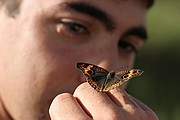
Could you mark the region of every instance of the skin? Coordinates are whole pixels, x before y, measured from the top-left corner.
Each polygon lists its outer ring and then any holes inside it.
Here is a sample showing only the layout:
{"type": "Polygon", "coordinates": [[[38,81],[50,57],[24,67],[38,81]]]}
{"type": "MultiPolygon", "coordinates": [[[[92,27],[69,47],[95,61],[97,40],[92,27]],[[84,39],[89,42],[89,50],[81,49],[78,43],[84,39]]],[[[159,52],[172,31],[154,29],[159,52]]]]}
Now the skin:
{"type": "Polygon", "coordinates": [[[146,19],[147,9],[143,2],[131,0],[119,1],[113,0],[88,0],[84,1],[106,13],[113,22],[114,29],[109,26],[103,21],[85,13],[80,12],[69,7],[65,3],[78,2],[82,0],[24,0],[21,5],[20,13],[14,18],[7,15],[3,6],[0,10],[0,74],[0,119],[7,120],[26,120],[49,120],[51,116],[52,120],[62,119],[66,120],[73,119],[82,120],[86,119],[125,120],[158,120],[157,115],[145,105],[127,93],[123,90],[116,89],[106,93],[100,93],[95,91],[88,83],[84,82],[85,78],[81,72],[75,67],[77,62],[89,62],[100,66],[108,70],[112,70],[119,67],[128,66],[132,67],[136,55],[134,49],[140,48],[143,44],[145,38],[135,35],[125,33],[133,28],[146,28],[146,19]],[[120,42],[126,42],[125,46],[120,42]]]}

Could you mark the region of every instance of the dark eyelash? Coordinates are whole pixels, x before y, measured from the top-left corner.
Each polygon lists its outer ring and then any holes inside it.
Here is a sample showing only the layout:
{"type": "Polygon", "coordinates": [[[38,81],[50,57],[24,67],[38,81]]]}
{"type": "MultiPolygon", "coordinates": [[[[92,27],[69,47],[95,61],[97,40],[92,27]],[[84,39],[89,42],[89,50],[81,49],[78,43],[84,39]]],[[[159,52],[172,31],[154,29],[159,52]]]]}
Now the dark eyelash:
{"type": "Polygon", "coordinates": [[[74,31],[77,31],[79,28],[84,30],[84,33],[88,33],[88,32],[86,28],[86,27],[83,26],[83,25],[73,22],[65,22],[61,21],[60,23],[66,26],[70,29],[74,31]]]}

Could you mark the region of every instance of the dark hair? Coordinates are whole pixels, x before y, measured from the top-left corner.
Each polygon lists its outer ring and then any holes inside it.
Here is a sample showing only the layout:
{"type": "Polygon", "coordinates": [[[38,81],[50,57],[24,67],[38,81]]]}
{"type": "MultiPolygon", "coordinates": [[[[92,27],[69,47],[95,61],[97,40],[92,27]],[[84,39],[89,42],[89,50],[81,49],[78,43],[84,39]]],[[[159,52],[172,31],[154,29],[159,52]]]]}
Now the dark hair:
{"type": "MultiPolygon", "coordinates": [[[[18,9],[20,9],[20,5],[22,1],[23,0],[0,0],[0,8],[4,5],[6,5],[6,8],[8,15],[12,16],[10,17],[15,17],[16,15],[17,14],[18,14],[20,10],[18,9]]],[[[143,0],[146,4],[147,8],[151,8],[149,7],[153,6],[155,0],[143,0]]]]}
{"type": "Polygon", "coordinates": [[[0,0],[0,10],[1,8],[1,7],[5,5],[6,6],[6,10],[7,14],[11,16],[11,17],[15,17],[15,15],[19,13],[19,8],[22,0],[0,0]]]}

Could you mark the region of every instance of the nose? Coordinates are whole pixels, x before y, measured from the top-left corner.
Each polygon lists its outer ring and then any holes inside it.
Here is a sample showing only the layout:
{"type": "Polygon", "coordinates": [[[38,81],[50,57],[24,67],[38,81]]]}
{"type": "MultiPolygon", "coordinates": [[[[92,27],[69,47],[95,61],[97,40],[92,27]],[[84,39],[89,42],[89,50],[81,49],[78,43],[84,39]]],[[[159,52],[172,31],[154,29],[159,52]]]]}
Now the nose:
{"type": "Polygon", "coordinates": [[[124,59],[120,60],[121,59],[119,53],[119,49],[117,43],[117,41],[112,41],[108,39],[109,40],[101,40],[95,44],[93,44],[92,48],[86,53],[88,53],[85,57],[86,61],[90,63],[92,63],[101,67],[109,71],[116,69],[124,64],[124,59]]]}
{"type": "Polygon", "coordinates": [[[113,61],[105,59],[102,59],[97,65],[109,71],[111,71],[117,68],[118,67],[118,63],[116,61],[115,63],[113,59],[113,61]]]}
{"type": "Polygon", "coordinates": [[[106,49],[103,53],[99,53],[99,55],[97,55],[98,61],[97,60],[97,65],[104,68],[109,71],[113,70],[120,66],[121,62],[120,64],[120,59],[118,54],[118,50],[117,50],[114,48],[108,48],[110,49],[106,49]]]}

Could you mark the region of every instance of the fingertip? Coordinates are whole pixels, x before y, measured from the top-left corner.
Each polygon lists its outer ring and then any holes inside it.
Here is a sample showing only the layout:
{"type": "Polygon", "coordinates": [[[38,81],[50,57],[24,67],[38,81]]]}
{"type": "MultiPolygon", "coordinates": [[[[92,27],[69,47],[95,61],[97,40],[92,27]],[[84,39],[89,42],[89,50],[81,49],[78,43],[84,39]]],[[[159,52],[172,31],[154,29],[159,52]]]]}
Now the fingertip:
{"type": "Polygon", "coordinates": [[[80,84],[76,89],[74,92],[74,96],[76,96],[83,95],[88,93],[89,94],[96,92],[98,91],[96,91],[90,86],[88,82],[83,82],[85,83],[80,84]]]}
{"type": "Polygon", "coordinates": [[[74,118],[81,119],[90,119],[90,118],[83,109],[77,101],[75,97],[71,94],[69,93],[62,93],[55,97],[50,107],[49,112],[51,119],[56,120],[62,119],[67,120],[74,118]]]}
{"type": "Polygon", "coordinates": [[[58,115],[59,114],[56,114],[62,112],[60,110],[61,106],[61,102],[62,103],[67,100],[70,99],[74,99],[72,94],[68,93],[63,93],[58,95],[53,99],[53,100],[51,104],[49,109],[49,113],[51,117],[51,119],[54,119],[60,117],[56,115],[58,115]]]}

